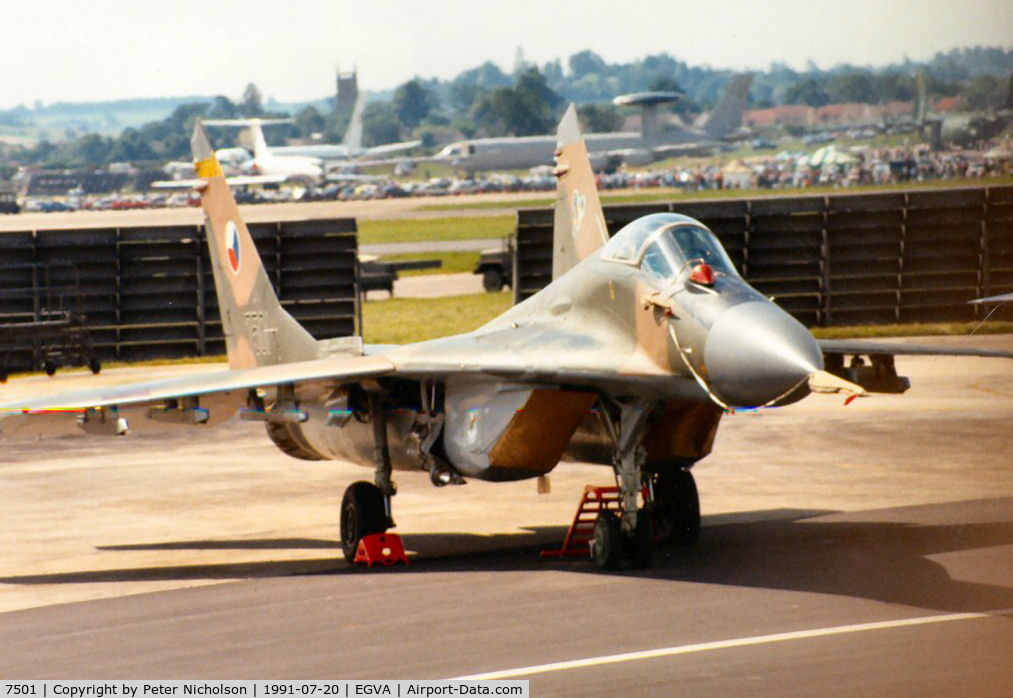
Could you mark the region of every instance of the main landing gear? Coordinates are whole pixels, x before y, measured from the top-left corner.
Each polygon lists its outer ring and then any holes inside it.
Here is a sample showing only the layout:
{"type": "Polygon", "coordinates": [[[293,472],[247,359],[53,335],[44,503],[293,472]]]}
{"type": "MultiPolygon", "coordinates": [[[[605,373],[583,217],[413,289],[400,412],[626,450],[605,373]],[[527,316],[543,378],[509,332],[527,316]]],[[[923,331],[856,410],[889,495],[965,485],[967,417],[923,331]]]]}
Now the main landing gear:
{"type": "Polygon", "coordinates": [[[342,499],[340,522],[341,543],[344,556],[348,562],[353,562],[361,539],[369,534],[382,533],[395,526],[391,512],[391,498],[396,492],[396,487],[391,478],[392,470],[388,444],[386,418],[383,408],[383,395],[379,392],[369,392],[369,414],[373,425],[375,474],[373,483],[363,481],[355,482],[347,488],[342,499]]]}
{"type": "Polygon", "coordinates": [[[595,522],[590,554],[598,566],[604,569],[615,569],[627,562],[635,569],[650,565],[657,542],[690,545],[696,541],[700,527],[700,512],[698,495],[693,477],[688,470],[666,470],[652,477],[644,471],[646,453],[643,442],[648,416],[655,405],[652,401],[643,400],[620,405],[618,431],[611,419],[607,420],[615,443],[614,468],[619,489],[620,512],[602,507],[595,522]]]}

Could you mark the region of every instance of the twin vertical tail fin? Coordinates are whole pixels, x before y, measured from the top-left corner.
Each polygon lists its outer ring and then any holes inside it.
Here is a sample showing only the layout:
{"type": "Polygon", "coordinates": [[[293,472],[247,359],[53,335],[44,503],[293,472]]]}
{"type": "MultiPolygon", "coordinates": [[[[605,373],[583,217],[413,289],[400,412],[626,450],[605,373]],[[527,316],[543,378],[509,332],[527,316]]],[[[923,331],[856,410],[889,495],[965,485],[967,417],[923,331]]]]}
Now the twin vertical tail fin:
{"type": "Polygon", "coordinates": [[[197,177],[205,181],[199,187],[205,218],[207,238],[230,368],[238,369],[313,359],[319,354],[316,340],[281,307],[246,225],[241,219],[236,203],[208,139],[203,124],[197,121],[191,142],[197,177]]]}
{"type": "Polygon", "coordinates": [[[581,135],[575,106],[571,103],[558,126],[556,163],[557,191],[554,218],[553,262],[553,279],[557,278],[604,245],[609,238],[586,147],[581,135]]]}
{"type": "Polygon", "coordinates": [[[742,126],[742,117],[748,105],[749,92],[754,77],[750,72],[735,76],[723,92],[714,108],[704,124],[704,131],[707,138],[711,140],[719,140],[724,137],[730,135],[742,126]]]}

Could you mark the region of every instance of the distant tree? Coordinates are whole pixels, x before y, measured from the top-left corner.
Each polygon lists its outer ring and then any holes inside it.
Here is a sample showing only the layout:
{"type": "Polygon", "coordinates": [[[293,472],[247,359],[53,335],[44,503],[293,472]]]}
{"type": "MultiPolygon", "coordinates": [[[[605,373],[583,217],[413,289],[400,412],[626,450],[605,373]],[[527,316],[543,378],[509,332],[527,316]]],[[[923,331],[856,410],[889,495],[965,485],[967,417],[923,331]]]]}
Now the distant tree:
{"type": "Polygon", "coordinates": [[[484,90],[476,84],[463,82],[459,82],[455,80],[450,85],[449,91],[451,106],[456,112],[466,112],[471,109],[478,97],[484,90]]]}
{"type": "Polygon", "coordinates": [[[590,74],[600,74],[606,72],[607,66],[604,60],[597,54],[589,50],[585,50],[570,56],[568,63],[572,75],[577,78],[590,74]]]}
{"type": "Polygon", "coordinates": [[[1006,98],[1006,87],[1000,79],[992,75],[980,75],[968,80],[961,91],[969,108],[975,111],[983,111],[1001,108],[1006,98]]]}
{"type": "Polygon", "coordinates": [[[894,70],[890,70],[878,76],[876,90],[879,102],[900,101],[907,101],[914,100],[917,95],[917,89],[915,79],[913,75],[894,70]]]}
{"type": "Polygon", "coordinates": [[[470,110],[468,114],[458,115],[451,121],[451,127],[462,134],[467,139],[475,138],[478,132],[478,127],[470,115],[470,110]]]}
{"type": "Polygon", "coordinates": [[[547,84],[551,85],[556,84],[562,81],[564,76],[560,60],[561,59],[557,58],[553,61],[547,62],[544,66],[542,72],[545,77],[547,84]]]}
{"type": "Polygon", "coordinates": [[[667,92],[676,92],[681,94],[685,94],[683,90],[675,80],[669,76],[657,76],[650,84],[648,88],[649,91],[667,92]]]}
{"type": "Polygon", "coordinates": [[[321,131],[326,142],[338,142],[342,140],[349,124],[351,115],[344,110],[333,109],[324,115],[324,127],[321,131]]]}
{"type": "Polygon", "coordinates": [[[523,96],[539,103],[544,104],[553,110],[561,106],[563,100],[556,92],[549,87],[545,78],[536,67],[531,67],[518,76],[514,89],[523,96]]]}
{"type": "Polygon", "coordinates": [[[437,144],[436,138],[431,130],[426,129],[420,134],[421,146],[426,149],[431,149],[437,144]]]}
{"type": "Polygon", "coordinates": [[[478,97],[469,114],[476,127],[482,130],[489,136],[500,136],[518,133],[511,128],[521,109],[513,89],[504,87],[484,92],[478,97]]]}
{"type": "Polygon", "coordinates": [[[255,84],[251,83],[246,86],[243,94],[240,109],[241,113],[246,117],[252,117],[259,116],[263,113],[262,98],[260,91],[255,84]]]}
{"type": "Polygon", "coordinates": [[[1013,109],[1013,73],[1011,73],[1008,81],[1007,86],[1005,98],[1003,104],[1003,109],[1013,109]]]}
{"type": "Polygon", "coordinates": [[[375,145],[399,141],[401,137],[400,125],[390,102],[371,102],[363,109],[363,145],[375,145]]]}
{"type": "Polygon", "coordinates": [[[456,80],[460,80],[474,84],[485,89],[502,86],[507,86],[511,84],[511,78],[500,69],[500,68],[490,61],[487,61],[478,67],[460,74],[456,80]]]}
{"type": "Polygon", "coordinates": [[[825,89],[833,103],[862,103],[869,104],[878,102],[874,81],[868,72],[856,72],[846,72],[832,77],[825,89]]]}
{"type": "Polygon", "coordinates": [[[296,114],[294,118],[294,129],[298,134],[304,138],[312,137],[316,133],[323,133],[326,127],[326,123],[324,118],[316,108],[311,105],[307,105],[296,114]]]}
{"type": "Polygon", "coordinates": [[[513,88],[500,88],[483,93],[470,112],[475,124],[491,135],[536,135],[550,132],[555,123],[562,98],[547,85],[545,79],[533,66],[519,76],[513,88]]]}
{"type": "Polygon", "coordinates": [[[511,78],[505,74],[494,63],[487,61],[476,68],[461,73],[451,81],[448,91],[450,106],[460,114],[468,112],[482,93],[494,88],[510,86],[512,82],[511,78]]]}
{"type": "Polygon", "coordinates": [[[689,117],[701,113],[702,109],[696,102],[687,95],[685,91],[674,78],[666,75],[662,75],[655,78],[648,86],[648,91],[669,92],[679,93],[683,96],[669,107],[669,111],[685,117],[689,117]]]}
{"type": "Polygon", "coordinates": [[[43,138],[32,148],[25,153],[25,158],[27,162],[34,163],[40,163],[48,160],[57,152],[57,146],[49,140],[43,138]]]}
{"type": "Polygon", "coordinates": [[[962,84],[961,80],[948,80],[936,75],[929,70],[925,70],[927,94],[933,97],[942,97],[957,96],[960,92],[962,84]]]}
{"type": "Polygon", "coordinates": [[[831,103],[831,98],[816,79],[812,78],[808,78],[791,86],[787,91],[785,97],[786,104],[804,104],[813,107],[818,107],[831,103]]]}
{"type": "Polygon", "coordinates": [[[157,160],[157,155],[139,131],[134,128],[126,128],[114,142],[111,151],[110,160],[116,162],[139,162],[157,160]]]}
{"type": "Polygon", "coordinates": [[[181,130],[189,132],[192,128],[197,118],[201,118],[206,116],[208,109],[208,104],[201,102],[196,102],[192,103],[188,103],[177,106],[166,120],[166,125],[172,130],[176,131],[181,130]]]}
{"type": "Polygon", "coordinates": [[[428,116],[434,105],[435,100],[433,94],[423,86],[420,79],[416,78],[397,87],[393,95],[392,104],[395,115],[399,122],[410,129],[416,127],[428,116]]]}
{"type": "Polygon", "coordinates": [[[78,167],[96,167],[104,165],[111,161],[110,156],[113,149],[113,143],[111,139],[103,137],[98,134],[87,134],[68,144],[67,154],[71,166],[78,167]]]}
{"type": "Polygon", "coordinates": [[[210,107],[207,111],[208,118],[219,119],[232,119],[239,116],[239,111],[236,105],[225,96],[219,95],[214,98],[210,107]]]}
{"type": "Polygon", "coordinates": [[[619,130],[622,120],[618,108],[611,104],[586,104],[578,107],[578,118],[586,131],[596,133],[607,133],[619,130]]]}

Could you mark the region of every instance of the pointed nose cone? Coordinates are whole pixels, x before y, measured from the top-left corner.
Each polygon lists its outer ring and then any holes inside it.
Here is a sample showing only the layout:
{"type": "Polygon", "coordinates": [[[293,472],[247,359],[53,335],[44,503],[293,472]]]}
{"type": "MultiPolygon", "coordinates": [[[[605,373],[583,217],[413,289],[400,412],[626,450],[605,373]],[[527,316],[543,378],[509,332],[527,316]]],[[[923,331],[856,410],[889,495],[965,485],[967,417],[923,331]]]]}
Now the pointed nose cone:
{"type": "Polygon", "coordinates": [[[722,314],[710,329],[704,348],[706,374],[709,386],[724,402],[735,407],[754,407],[763,405],[779,398],[798,385],[812,373],[823,368],[822,353],[809,331],[775,304],[765,301],[750,301],[733,306],[722,314]]]}

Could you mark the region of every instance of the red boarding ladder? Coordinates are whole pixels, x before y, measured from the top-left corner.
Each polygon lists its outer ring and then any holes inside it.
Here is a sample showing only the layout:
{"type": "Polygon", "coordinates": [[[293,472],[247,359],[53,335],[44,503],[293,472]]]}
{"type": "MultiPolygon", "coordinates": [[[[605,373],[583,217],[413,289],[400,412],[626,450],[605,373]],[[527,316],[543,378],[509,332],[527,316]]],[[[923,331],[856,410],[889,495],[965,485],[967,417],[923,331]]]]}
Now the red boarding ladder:
{"type": "Polygon", "coordinates": [[[544,550],[540,552],[543,558],[573,556],[589,556],[590,550],[590,542],[593,537],[595,522],[600,511],[605,510],[610,510],[618,513],[620,509],[619,490],[618,486],[600,486],[586,485],[574,519],[561,549],[555,550],[544,550]]]}

